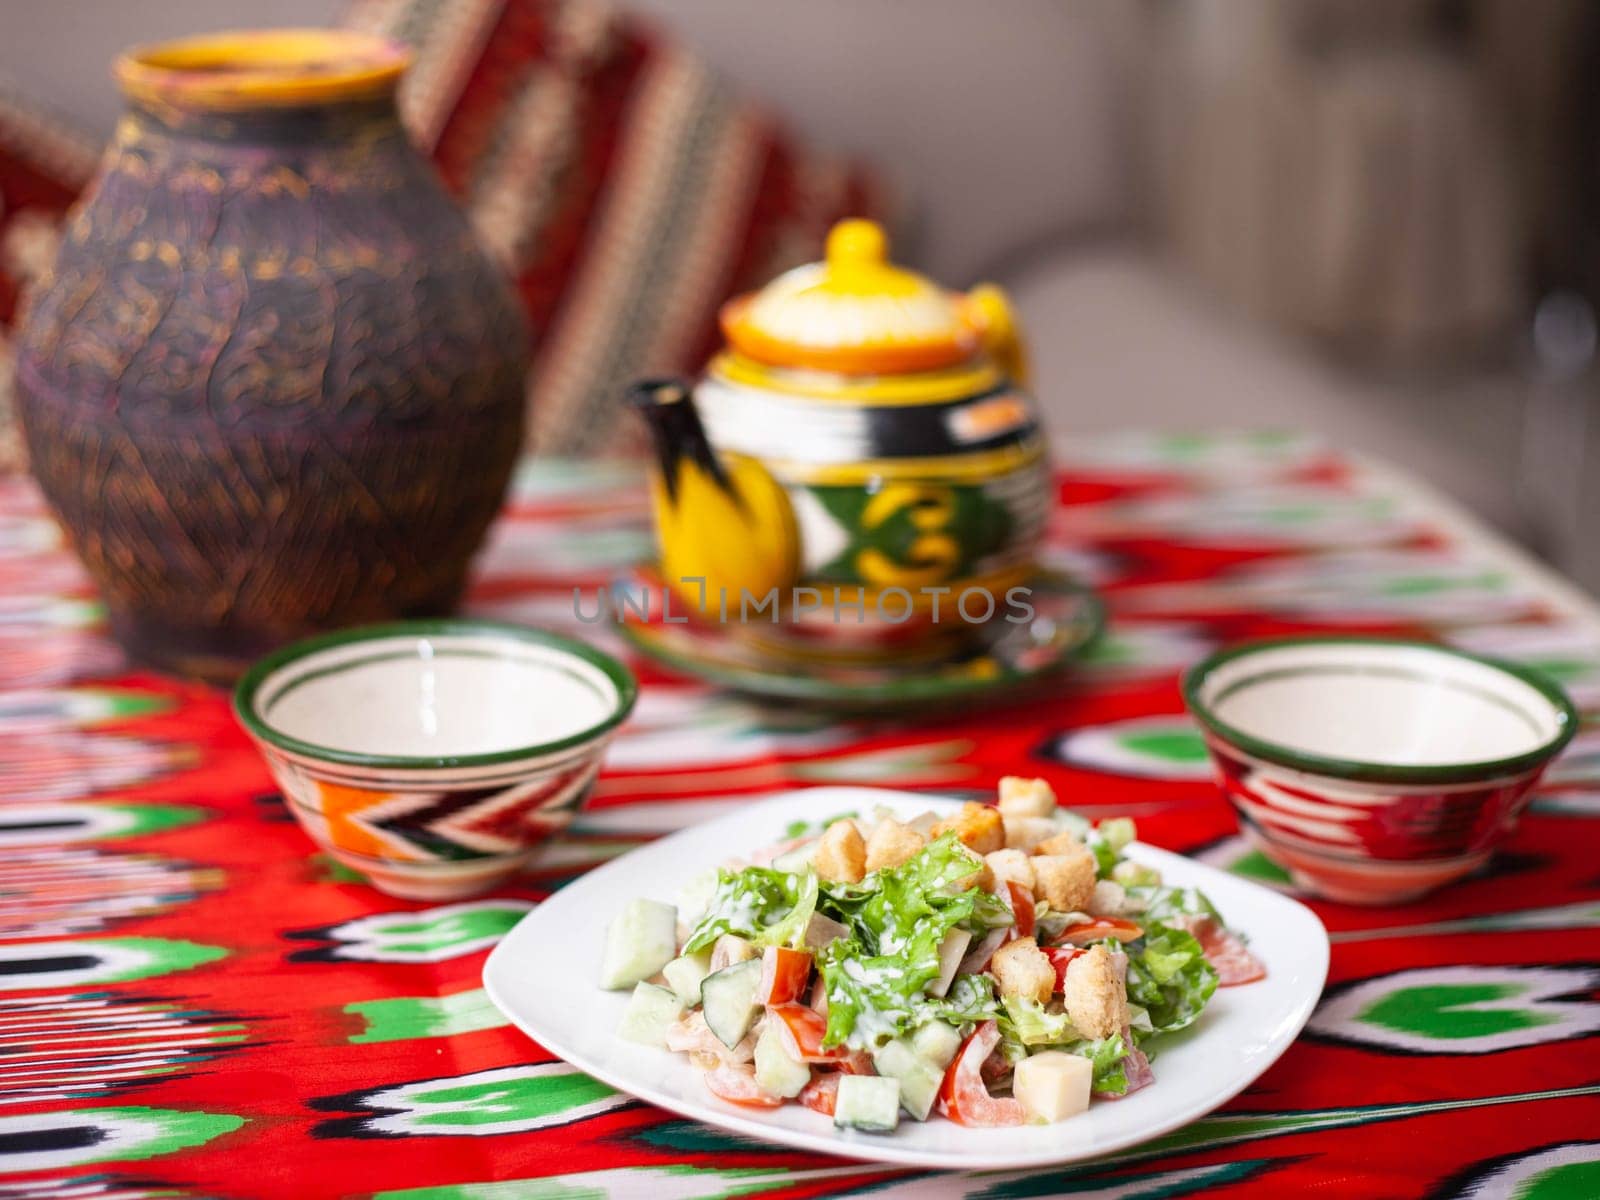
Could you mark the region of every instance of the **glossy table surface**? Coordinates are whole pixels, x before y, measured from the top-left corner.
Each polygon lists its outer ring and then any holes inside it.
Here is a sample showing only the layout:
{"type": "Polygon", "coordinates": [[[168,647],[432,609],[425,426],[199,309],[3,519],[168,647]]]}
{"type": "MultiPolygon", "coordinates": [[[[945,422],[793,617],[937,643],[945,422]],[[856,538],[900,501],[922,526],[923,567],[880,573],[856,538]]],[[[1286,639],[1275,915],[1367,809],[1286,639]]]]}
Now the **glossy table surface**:
{"type": "MultiPolygon", "coordinates": [[[[1413,905],[1379,911],[1313,901],[1334,942],[1329,987],[1306,1033],[1266,1075],[1221,1111],[1113,1159],[1056,1171],[933,1175],[772,1148],[668,1116],[577,1074],[507,1024],[486,1000],[479,979],[486,952],[525,911],[585,869],[647,840],[763,794],[811,785],[855,783],[979,795],[1008,773],[1045,774],[1065,802],[1091,815],[1132,814],[1145,840],[1282,888],[1283,876],[1241,842],[1178,697],[1177,673],[1217,643],[1255,634],[1329,629],[1415,633],[1546,667],[1589,712],[1600,706],[1600,620],[1586,599],[1399,475],[1285,436],[1162,438],[1129,434],[1062,443],[1049,563],[1094,583],[1111,602],[1112,628],[1087,661],[1042,698],[933,717],[865,720],[741,700],[636,662],[644,690],[586,813],[518,885],[470,903],[428,906],[385,898],[316,854],[284,808],[222,694],[129,669],[104,634],[93,595],[26,480],[0,480],[0,1178],[0,1194],[56,1197],[377,1195],[407,1197],[831,1195],[870,1188],[876,1196],[1594,1196],[1600,1192],[1600,734],[1582,732],[1536,796],[1508,849],[1482,874],[1413,905]]],[[[470,612],[571,630],[623,651],[614,630],[574,619],[573,587],[596,588],[651,549],[637,473],[626,466],[530,462],[481,561],[470,612]]]]}

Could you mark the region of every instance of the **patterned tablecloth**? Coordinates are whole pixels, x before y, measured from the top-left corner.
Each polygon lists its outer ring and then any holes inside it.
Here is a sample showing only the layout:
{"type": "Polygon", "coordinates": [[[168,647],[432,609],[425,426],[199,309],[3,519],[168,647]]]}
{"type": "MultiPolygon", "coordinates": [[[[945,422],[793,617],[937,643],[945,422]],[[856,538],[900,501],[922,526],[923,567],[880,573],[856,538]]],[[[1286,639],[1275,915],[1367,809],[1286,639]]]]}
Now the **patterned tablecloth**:
{"type": "MultiPolygon", "coordinates": [[[[1592,711],[1600,705],[1600,622],[1585,600],[1403,481],[1289,437],[1124,438],[1064,445],[1049,560],[1094,582],[1111,599],[1115,625],[1087,664],[1048,701],[915,722],[847,722],[788,707],[764,707],[641,667],[643,696],[580,823],[519,887],[479,901],[428,907],[383,897],[311,850],[218,693],[126,669],[103,634],[93,597],[27,482],[0,481],[0,1110],[0,1196],[381,1196],[385,1197],[814,1196],[870,1188],[876,1196],[1435,1196],[1600,1197],[1600,732],[1579,734],[1493,868],[1418,905],[1379,911],[1316,903],[1335,943],[1328,990],[1305,1035],[1251,1090],[1192,1126],[1102,1162],[1053,1173],[925,1174],[808,1156],[734,1138],[642,1105],[576,1073],[504,1023],[479,987],[486,949],[540,898],[588,867],[663,833],[776,789],[843,783],[987,794],[1002,773],[1043,773],[1068,803],[1092,815],[1134,814],[1145,839],[1281,888],[1283,876],[1241,843],[1178,698],[1177,671],[1213,645],[1243,635],[1318,630],[1418,632],[1547,667],[1592,711]]],[[[574,629],[572,587],[594,587],[648,550],[640,493],[624,469],[530,463],[485,556],[470,608],[480,614],[574,629]]]]}

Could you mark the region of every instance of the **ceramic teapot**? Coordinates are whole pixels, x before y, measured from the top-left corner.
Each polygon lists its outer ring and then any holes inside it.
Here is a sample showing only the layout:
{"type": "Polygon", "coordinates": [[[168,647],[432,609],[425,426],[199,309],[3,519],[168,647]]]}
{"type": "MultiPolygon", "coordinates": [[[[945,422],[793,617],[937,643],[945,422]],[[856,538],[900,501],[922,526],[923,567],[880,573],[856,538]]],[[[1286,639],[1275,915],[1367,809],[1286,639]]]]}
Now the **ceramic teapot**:
{"type": "Polygon", "coordinates": [[[1024,350],[1004,294],[988,284],[957,294],[888,261],[885,233],[870,221],[851,219],[830,230],[824,260],[788,271],[757,292],[734,298],[720,312],[727,345],[715,355],[698,385],[656,379],[635,384],[630,398],[648,421],[657,455],[653,492],[662,579],[685,606],[730,623],[784,652],[901,653],[985,623],[1015,605],[1030,576],[1048,505],[1046,444],[1031,399],[1021,390],[1024,350]]]}

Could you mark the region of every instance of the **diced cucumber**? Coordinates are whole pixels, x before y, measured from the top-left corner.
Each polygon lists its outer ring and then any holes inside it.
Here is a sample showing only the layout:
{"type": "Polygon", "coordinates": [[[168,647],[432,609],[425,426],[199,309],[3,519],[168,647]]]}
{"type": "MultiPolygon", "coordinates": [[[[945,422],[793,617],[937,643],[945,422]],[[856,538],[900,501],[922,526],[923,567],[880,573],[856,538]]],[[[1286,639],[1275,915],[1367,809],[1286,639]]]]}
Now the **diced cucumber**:
{"type": "Polygon", "coordinates": [[[1158,885],[1161,880],[1160,873],[1154,869],[1131,860],[1124,860],[1116,864],[1111,871],[1111,879],[1125,887],[1146,886],[1158,885]]]}
{"type": "Polygon", "coordinates": [[[940,1020],[931,1020],[918,1027],[911,1035],[911,1046],[925,1060],[943,1072],[953,1060],[962,1040],[958,1028],[940,1020]]]}
{"type": "Polygon", "coordinates": [[[761,960],[753,958],[709,975],[701,984],[701,995],[706,1023],[711,1032],[730,1048],[736,1046],[747,1034],[761,1009],[757,997],[762,971],[761,960]]]}
{"type": "Polygon", "coordinates": [[[1098,831],[1113,850],[1119,853],[1136,838],[1136,824],[1131,818],[1119,817],[1102,820],[1097,827],[1098,831]]]}
{"type": "Polygon", "coordinates": [[[811,867],[820,839],[813,839],[773,858],[771,866],[777,870],[792,873],[802,873],[811,867]]]}
{"type": "Polygon", "coordinates": [[[953,928],[947,932],[939,948],[940,970],[938,977],[927,985],[927,990],[930,995],[941,997],[945,996],[971,943],[972,935],[969,931],[953,928]]]}
{"type": "Polygon", "coordinates": [[[797,1097],[810,1081],[811,1071],[809,1066],[790,1057],[774,1018],[766,1024],[757,1040],[754,1055],[755,1078],[758,1085],[771,1094],[787,1098],[797,1097]]]}
{"type": "Polygon", "coordinates": [[[1069,832],[1075,837],[1082,841],[1091,828],[1091,824],[1088,820],[1077,813],[1067,809],[1058,807],[1050,818],[1055,824],[1058,829],[1069,832]]]}
{"type": "Polygon", "coordinates": [[[628,988],[660,971],[676,954],[676,910],[673,906],[646,899],[635,899],[628,902],[609,925],[602,957],[600,986],[607,989],[628,988]]]}
{"type": "Polygon", "coordinates": [[[617,1035],[622,1039],[657,1048],[665,1048],[667,1030],[682,1017],[686,1007],[674,992],[654,984],[641,982],[636,985],[617,1030],[617,1035]]]}
{"type": "Polygon", "coordinates": [[[918,1053],[912,1044],[901,1038],[886,1043],[873,1054],[873,1063],[879,1075],[895,1079],[899,1085],[899,1102],[906,1112],[919,1121],[926,1120],[936,1098],[943,1076],[943,1071],[918,1053]]]}
{"type": "Polygon", "coordinates": [[[840,1079],[836,1100],[834,1122],[837,1127],[846,1127],[869,1132],[891,1132],[897,1127],[900,1102],[899,1081],[887,1076],[843,1075],[840,1079]]]}
{"type": "Polygon", "coordinates": [[[668,984],[686,1006],[698,1006],[701,1002],[701,989],[703,982],[710,972],[709,967],[710,955],[707,950],[674,958],[661,970],[668,984]]]}

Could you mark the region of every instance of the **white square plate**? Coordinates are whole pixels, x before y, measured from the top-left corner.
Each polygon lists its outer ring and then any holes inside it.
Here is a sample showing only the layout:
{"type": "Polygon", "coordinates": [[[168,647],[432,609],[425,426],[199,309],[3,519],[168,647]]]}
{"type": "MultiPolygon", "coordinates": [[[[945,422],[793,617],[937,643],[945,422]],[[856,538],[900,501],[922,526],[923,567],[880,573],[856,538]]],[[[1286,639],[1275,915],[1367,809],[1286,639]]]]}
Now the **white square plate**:
{"type": "Polygon", "coordinates": [[[534,909],[501,941],[484,966],[484,984],[493,1003],[526,1034],[586,1073],[652,1104],[713,1126],[798,1149],[911,1166],[959,1169],[1021,1168],[1074,1162],[1121,1150],[1184,1125],[1231,1099],[1265,1071],[1297,1037],[1319,997],[1329,962],[1328,936],[1316,916],[1288,897],[1174,854],[1135,843],[1126,856],[1161,870],[1165,883],[1200,887],[1266,966],[1267,979],[1240,987],[1220,988],[1194,1027],[1155,1043],[1155,1083],[1120,1101],[1096,1101],[1087,1113],[1055,1125],[967,1129],[935,1115],[923,1124],[906,1118],[889,1136],[836,1130],[828,1118],[796,1104],[765,1110],[743,1109],[712,1096],[685,1057],[623,1041],[614,1035],[629,993],[602,991],[597,985],[604,930],[626,900],[642,896],[670,903],[693,874],[781,839],[789,822],[884,806],[904,819],[951,804],[935,797],[866,788],[819,788],[783,794],[639,848],[579,878],[534,909]]]}

